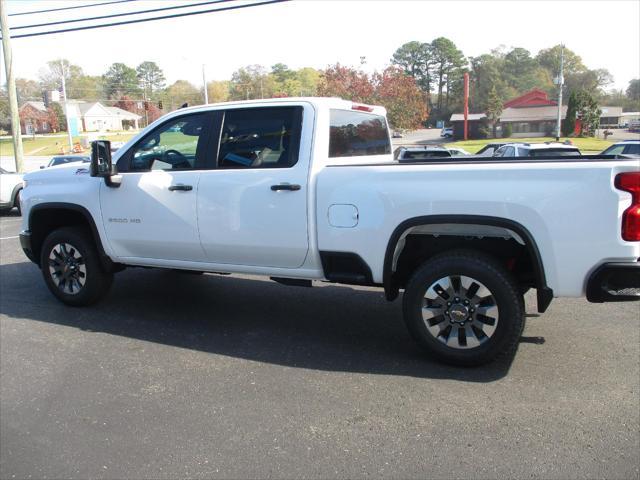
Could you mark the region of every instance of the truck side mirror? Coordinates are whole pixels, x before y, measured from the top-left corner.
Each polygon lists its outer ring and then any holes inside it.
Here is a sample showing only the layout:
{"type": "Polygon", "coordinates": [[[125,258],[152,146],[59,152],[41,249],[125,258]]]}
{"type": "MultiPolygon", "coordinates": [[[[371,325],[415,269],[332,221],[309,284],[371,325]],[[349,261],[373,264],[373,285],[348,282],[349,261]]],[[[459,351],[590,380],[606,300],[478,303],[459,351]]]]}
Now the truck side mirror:
{"type": "Polygon", "coordinates": [[[119,187],[122,179],[121,175],[118,175],[116,166],[112,164],[111,149],[111,142],[106,140],[91,141],[91,152],[90,175],[93,177],[103,177],[106,185],[110,187],[119,187]]]}

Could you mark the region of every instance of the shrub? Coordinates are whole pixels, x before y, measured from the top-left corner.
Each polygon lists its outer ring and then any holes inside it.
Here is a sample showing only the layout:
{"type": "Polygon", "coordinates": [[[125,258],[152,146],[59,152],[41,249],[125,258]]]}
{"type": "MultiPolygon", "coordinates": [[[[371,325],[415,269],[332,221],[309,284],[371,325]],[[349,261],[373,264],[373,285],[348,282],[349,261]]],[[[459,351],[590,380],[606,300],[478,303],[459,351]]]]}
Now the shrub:
{"type": "Polygon", "coordinates": [[[512,128],[511,124],[507,123],[503,125],[502,132],[502,137],[504,138],[508,138],[512,136],[512,128]]]}

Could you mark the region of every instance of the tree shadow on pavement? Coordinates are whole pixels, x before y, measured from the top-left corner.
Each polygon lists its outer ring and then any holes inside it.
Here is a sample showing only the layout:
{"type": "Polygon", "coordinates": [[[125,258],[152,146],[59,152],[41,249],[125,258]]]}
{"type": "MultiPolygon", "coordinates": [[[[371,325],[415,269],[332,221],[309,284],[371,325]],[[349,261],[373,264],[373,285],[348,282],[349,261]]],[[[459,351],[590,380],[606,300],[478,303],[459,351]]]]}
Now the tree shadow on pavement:
{"type": "Polygon", "coordinates": [[[387,302],[382,291],[324,284],[320,287],[309,288],[284,286],[271,281],[211,275],[190,275],[169,271],[134,268],[117,274],[111,291],[98,305],[82,308],[67,307],[56,300],[47,289],[36,266],[28,262],[0,265],[0,313],[18,321],[33,320],[72,327],[91,332],[99,332],[221,355],[292,367],[331,371],[406,376],[474,382],[492,382],[508,374],[512,358],[473,368],[457,368],[437,363],[427,358],[408,335],[402,319],[401,302],[387,302]]]}

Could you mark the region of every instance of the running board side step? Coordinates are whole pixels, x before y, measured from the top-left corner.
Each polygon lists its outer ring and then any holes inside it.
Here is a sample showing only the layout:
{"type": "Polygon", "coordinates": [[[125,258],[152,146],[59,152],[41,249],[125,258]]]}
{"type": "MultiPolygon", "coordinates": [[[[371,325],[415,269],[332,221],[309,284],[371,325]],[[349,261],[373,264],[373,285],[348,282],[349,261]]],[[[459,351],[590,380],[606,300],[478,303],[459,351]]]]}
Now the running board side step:
{"type": "Polygon", "coordinates": [[[270,277],[270,279],[278,283],[289,286],[308,287],[308,288],[312,287],[312,280],[298,279],[278,277],[270,277]]]}

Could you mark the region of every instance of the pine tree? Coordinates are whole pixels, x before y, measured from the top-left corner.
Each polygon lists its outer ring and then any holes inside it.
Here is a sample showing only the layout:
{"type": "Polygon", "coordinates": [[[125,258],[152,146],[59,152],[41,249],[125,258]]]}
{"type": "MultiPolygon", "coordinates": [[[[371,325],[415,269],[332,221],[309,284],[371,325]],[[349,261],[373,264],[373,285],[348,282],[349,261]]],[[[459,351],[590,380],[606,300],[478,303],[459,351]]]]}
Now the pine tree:
{"type": "Polygon", "coordinates": [[[573,134],[575,130],[576,121],[577,101],[577,96],[575,92],[576,91],[572,91],[569,98],[565,119],[562,122],[561,128],[563,136],[567,137],[573,134]]]}
{"type": "Polygon", "coordinates": [[[499,119],[502,113],[503,107],[503,103],[501,99],[498,95],[496,89],[494,84],[489,93],[485,110],[486,117],[491,122],[493,130],[493,137],[495,138],[497,134],[496,132],[499,119]]]}

